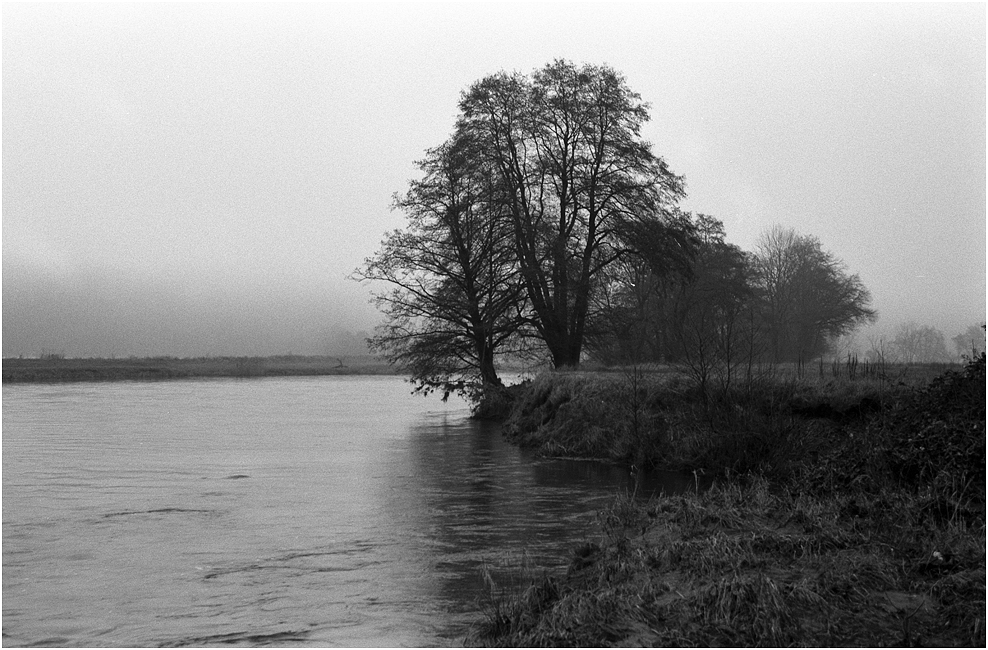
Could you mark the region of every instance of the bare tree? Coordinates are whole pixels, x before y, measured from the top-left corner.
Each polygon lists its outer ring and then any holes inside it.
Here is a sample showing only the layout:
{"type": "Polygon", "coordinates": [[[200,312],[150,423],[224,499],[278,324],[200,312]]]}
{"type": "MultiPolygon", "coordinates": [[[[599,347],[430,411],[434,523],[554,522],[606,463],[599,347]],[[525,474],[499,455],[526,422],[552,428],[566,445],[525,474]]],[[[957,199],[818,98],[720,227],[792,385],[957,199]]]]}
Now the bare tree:
{"type": "Polygon", "coordinates": [[[973,357],[985,351],[986,347],[986,343],[985,324],[979,325],[971,325],[964,332],[959,334],[951,339],[954,345],[957,358],[962,358],[966,356],[973,357]]]}
{"type": "Polygon", "coordinates": [[[533,314],[533,325],[545,343],[556,367],[579,365],[591,314],[594,293],[600,290],[605,270],[626,252],[619,233],[635,222],[661,219],[668,208],[683,194],[682,182],[640,136],[640,128],[648,118],[647,105],[628,88],[623,77],[609,67],[555,62],[529,76],[501,73],[487,77],[470,87],[460,102],[462,126],[486,145],[485,153],[499,173],[505,190],[505,206],[513,234],[516,260],[533,314]]]}
{"type": "Polygon", "coordinates": [[[681,359],[698,383],[702,393],[706,398],[711,379],[717,379],[723,392],[729,390],[741,366],[751,363],[757,351],[756,322],[752,297],[751,266],[747,255],[739,247],[726,243],[723,223],[702,213],[696,217],[695,226],[698,242],[691,276],[675,297],[676,333],[681,345],[681,359]]]}
{"type": "Polygon", "coordinates": [[[947,350],[943,332],[931,326],[921,326],[913,322],[908,322],[897,327],[894,338],[889,344],[897,361],[903,363],[942,363],[950,360],[950,356],[947,350]]]}
{"type": "Polygon", "coordinates": [[[897,362],[894,349],[882,336],[868,335],[868,348],[865,352],[865,358],[867,362],[883,365],[895,363],[897,362]]]}
{"type": "Polygon", "coordinates": [[[494,361],[524,324],[524,291],[512,255],[511,234],[501,217],[496,176],[485,165],[470,135],[459,132],[443,145],[430,151],[420,165],[425,178],[411,183],[408,192],[395,198],[395,207],[407,214],[408,227],[387,234],[380,250],[353,274],[356,279],[380,283],[374,300],[387,319],[368,342],[373,350],[409,369],[420,391],[442,390],[444,398],[454,391],[477,397],[485,388],[502,386],[494,361]]]}
{"type": "Polygon", "coordinates": [[[691,214],[674,209],[667,219],[660,221],[645,221],[632,224],[623,235],[630,254],[622,257],[602,272],[601,291],[594,295],[593,319],[587,333],[587,348],[599,359],[607,362],[630,363],[667,361],[681,358],[681,344],[676,316],[676,299],[681,294],[684,284],[694,279],[697,259],[703,241],[700,220],[708,217],[701,215],[695,223],[691,214]]]}
{"type": "Polygon", "coordinates": [[[857,274],[848,274],[842,261],[823,249],[817,237],[798,235],[794,230],[776,226],[762,235],[757,244],[755,259],[757,283],[762,302],[762,311],[769,338],[769,349],[775,361],[809,360],[826,352],[828,340],[844,335],[859,325],[875,320],[875,312],[869,307],[870,295],[857,274]]]}

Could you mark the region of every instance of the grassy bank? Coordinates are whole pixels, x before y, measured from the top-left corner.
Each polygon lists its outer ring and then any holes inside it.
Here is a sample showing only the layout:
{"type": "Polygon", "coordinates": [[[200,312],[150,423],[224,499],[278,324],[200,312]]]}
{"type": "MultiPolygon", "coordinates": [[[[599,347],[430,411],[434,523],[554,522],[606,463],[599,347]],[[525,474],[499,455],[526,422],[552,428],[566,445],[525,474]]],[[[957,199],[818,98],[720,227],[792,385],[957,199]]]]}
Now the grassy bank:
{"type": "Polygon", "coordinates": [[[639,373],[607,377],[574,374],[536,379],[517,404],[506,429],[516,440],[549,453],[579,454],[706,471],[717,477],[712,489],[699,493],[643,501],[625,495],[602,514],[599,539],[576,550],[565,574],[547,574],[530,567],[524,576],[491,575],[483,615],[467,641],[474,646],[984,646],[985,640],[985,359],[927,382],[816,380],[783,376],[737,391],[700,395],[688,383],[639,373]]]}
{"type": "Polygon", "coordinates": [[[880,376],[836,377],[829,373],[798,375],[788,369],[770,369],[748,382],[720,390],[701,391],[693,380],[664,368],[635,368],[606,372],[549,372],[539,375],[519,390],[504,422],[505,436],[520,446],[536,449],[542,455],[609,459],[644,466],[714,473],[743,473],[754,470],[777,476],[788,472],[793,461],[800,463],[831,446],[834,438],[863,425],[871,418],[893,409],[896,404],[943,371],[943,367],[902,367],[880,376]]]}
{"type": "Polygon", "coordinates": [[[362,374],[397,374],[390,365],[371,356],[344,357],[287,355],[266,357],[211,357],[189,358],[163,357],[115,359],[97,358],[64,358],[56,356],[35,359],[7,358],[2,361],[2,383],[46,383],[92,381],[185,379],[190,378],[304,376],[362,374]]]}

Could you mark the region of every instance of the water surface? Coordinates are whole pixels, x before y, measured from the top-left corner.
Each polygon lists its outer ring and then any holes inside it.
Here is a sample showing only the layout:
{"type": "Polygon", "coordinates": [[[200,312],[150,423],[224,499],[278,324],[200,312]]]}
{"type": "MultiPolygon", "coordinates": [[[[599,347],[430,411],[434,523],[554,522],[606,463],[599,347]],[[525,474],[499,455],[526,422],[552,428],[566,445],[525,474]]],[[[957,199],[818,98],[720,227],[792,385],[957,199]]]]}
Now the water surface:
{"type": "Polygon", "coordinates": [[[8,646],[172,646],[176,645],[423,646],[457,645],[477,614],[482,593],[481,566],[514,567],[523,560],[548,567],[565,565],[572,546],[595,536],[595,513],[629,485],[626,470],[607,464],[536,459],[503,441],[496,427],[470,421],[464,403],[412,396],[400,377],[334,377],[4,386],[3,391],[3,645],[8,646]]]}

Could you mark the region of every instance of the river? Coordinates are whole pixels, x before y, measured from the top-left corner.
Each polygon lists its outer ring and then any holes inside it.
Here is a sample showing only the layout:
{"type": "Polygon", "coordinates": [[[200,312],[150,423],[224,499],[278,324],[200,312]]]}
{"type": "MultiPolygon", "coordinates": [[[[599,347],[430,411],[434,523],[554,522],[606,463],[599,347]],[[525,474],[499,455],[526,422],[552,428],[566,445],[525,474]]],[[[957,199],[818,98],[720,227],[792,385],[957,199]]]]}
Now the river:
{"type": "MultiPolygon", "coordinates": [[[[563,567],[573,546],[596,537],[595,513],[630,485],[627,470],[605,463],[539,459],[503,441],[496,426],[470,421],[465,403],[413,396],[401,377],[334,377],[168,381],[3,386],[3,419],[3,646],[447,646],[460,644],[470,624],[479,619],[485,565],[507,580],[524,561],[536,567],[563,567]]],[[[664,476],[670,490],[683,489],[685,478],[664,476]]]]}

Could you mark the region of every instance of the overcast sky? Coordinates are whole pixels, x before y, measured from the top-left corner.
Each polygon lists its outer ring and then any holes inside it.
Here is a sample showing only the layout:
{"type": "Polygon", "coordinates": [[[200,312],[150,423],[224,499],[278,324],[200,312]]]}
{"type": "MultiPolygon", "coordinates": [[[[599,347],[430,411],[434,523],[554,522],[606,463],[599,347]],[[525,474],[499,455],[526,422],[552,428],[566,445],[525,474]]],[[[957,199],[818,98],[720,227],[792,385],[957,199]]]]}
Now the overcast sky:
{"type": "Polygon", "coordinates": [[[499,70],[530,72],[556,58],[612,65],[653,108],[645,136],[688,185],[685,207],[723,220],[730,241],[750,251],[760,233],[776,223],[816,236],[870,288],[883,330],[909,320],[941,328],[948,338],[986,318],[985,4],[895,5],[452,4],[95,5],[3,4],[3,222],[3,356],[61,352],[70,356],[304,354],[327,352],[336,329],[369,330],[378,320],[366,287],[346,278],[403,219],[390,209],[391,195],[404,189],[425,149],[441,143],[452,130],[459,94],[473,82],[499,70]]]}

